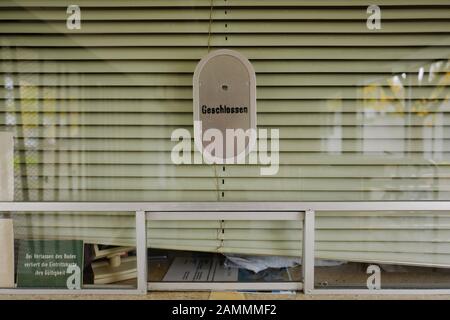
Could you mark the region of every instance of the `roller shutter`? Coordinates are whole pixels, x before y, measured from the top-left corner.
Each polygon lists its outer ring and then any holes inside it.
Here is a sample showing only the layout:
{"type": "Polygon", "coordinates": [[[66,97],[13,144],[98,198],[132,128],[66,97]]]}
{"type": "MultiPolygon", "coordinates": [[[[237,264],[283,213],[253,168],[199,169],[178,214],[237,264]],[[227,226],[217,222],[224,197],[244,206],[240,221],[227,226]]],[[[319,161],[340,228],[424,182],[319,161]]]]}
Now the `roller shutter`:
{"type": "MultiPolygon", "coordinates": [[[[340,1],[267,0],[123,1],[78,0],[82,15],[82,30],[67,30],[66,24],[68,0],[4,1],[0,1],[0,69],[4,84],[0,91],[0,131],[12,131],[15,136],[16,201],[329,201],[450,200],[450,106],[449,102],[450,2],[446,0],[374,1],[382,9],[382,30],[367,30],[367,2],[354,0],[340,1]],[[196,64],[208,51],[213,49],[230,48],[240,51],[250,59],[257,72],[258,128],[278,128],[280,132],[280,168],[277,176],[261,177],[258,165],[172,165],[170,152],[175,143],[170,140],[171,131],[181,127],[192,131],[192,74],[196,64]]],[[[450,265],[450,213],[357,213],[349,214],[326,212],[318,215],[318,257],[359,261],[387,261],[412,264],[450,265]]],[[[188,222],[149,223],[149,245],[156,247],[243,253],[301,255],[301,223],[238,221],[188,222]]],[[[82,238],[91,242],[115,244],[132,244],[134,235],[132,214],[114,213],[105,222],[100,216],[80,212],[67,215],[21,214],[16,222],[17,234],[24,237],[82,238]]]]}

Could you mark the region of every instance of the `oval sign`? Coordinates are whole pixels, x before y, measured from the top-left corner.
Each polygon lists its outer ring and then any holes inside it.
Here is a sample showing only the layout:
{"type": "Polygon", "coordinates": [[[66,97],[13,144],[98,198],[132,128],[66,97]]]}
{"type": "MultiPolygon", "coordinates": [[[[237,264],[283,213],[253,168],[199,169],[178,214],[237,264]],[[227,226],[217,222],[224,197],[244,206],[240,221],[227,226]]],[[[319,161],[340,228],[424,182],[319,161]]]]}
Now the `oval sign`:
{"type": "Polygon", "coordinates": [[[194,135],[195,145],[209,163],[241,163],[245,161],[245,157],[253,148],[256,142],[256,78],[254,69],[248,59],[241,54],[233,50],[221,49],[210,53],[199,62],[195,70],[193,80],[194,135]]]}

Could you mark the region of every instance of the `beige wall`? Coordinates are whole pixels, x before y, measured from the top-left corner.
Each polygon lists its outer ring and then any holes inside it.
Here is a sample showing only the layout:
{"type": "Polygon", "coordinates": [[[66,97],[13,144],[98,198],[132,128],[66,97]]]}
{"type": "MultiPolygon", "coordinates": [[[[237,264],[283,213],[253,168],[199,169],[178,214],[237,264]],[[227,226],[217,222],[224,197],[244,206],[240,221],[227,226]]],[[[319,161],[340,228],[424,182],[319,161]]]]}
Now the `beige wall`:
{"type": "Polygon", "coordinates": [[[14,201],[14,195],[13,156],[13,137],[11,133],[7,132],[0,132],[0,201],[14,201]]]}

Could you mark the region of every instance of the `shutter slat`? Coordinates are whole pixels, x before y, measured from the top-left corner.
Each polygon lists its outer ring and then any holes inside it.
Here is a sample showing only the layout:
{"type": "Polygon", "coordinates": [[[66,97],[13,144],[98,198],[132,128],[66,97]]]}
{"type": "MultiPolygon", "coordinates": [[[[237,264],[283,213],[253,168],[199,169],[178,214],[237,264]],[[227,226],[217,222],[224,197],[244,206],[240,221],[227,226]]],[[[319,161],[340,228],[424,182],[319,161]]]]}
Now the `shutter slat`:
{"type": "MultiPolygon", "coordinates": [[[[448,52],[448,45],[450,38],[447,34],[441,35],[421,35],[417,34],[383,35],[376,34],[362,35],[323,35],[319,34],[309,35],[300,34],[292,35],[286,34],[270,35],[248,34],[250,35],[234,34],[225,36],[221,35],[214,35],[210,37],[211,46],[220,47],[224,46],[243,47],[274,47],[278,48],[289,47],[312,47],[316,46],[327,47],[356,47],[396,47],[415,46],[419,43],[424,46],[442,46],[448,52]]],[[[172,34],[148,35],[116,35],[103,34],[99,35],[50,35],[43,37],[20,35],[3,35],[1,39],[2,46],[21,47],[81,47],[124,47],[128,48],[133,47],[145,48],[152,47],[197,47],[207,45],[208,36],[191,34],[185,35],[172,34]]]]}
{"type": "MultiPolygon", "coordinates": [[[[7,73],[3,80],[5,85],[10,81],[17,83],[22,83],[40,87],[53,86],[57,87],[68,86],[83,87],[124,86],[125,84],[130,87],[176,86],[187,87],[192,87],[192,74],[157,74],[153,73],[145,74],[131,74],[127,75],[117,74],[47,74],[43,75],[39,74],[11,75],[7,73]]],[[[320,75],[316,74],[291,74],[287,75],[282,73],[261,74],[257,73],[258,81],[258,87],[275,86],[275,87],[292,86],[331,86],[335,87],[346,86],[360,86],[375,85],[388,87],[392,84],[395,88],[395,82],[401,76],[389,74],[356,75],[348,74],[337,74],[329,73],[320,75]]],[[[408,82],[403,85],[405,87],[418,86],[446,86],[450,84],[450,77],[445,73],[439,73],[430,81],[419,79],[416,73],[410,73],[408,82]]],[[[189,105],[189,111],[192,111],[192,102],[189,105]]]]}
{"type": "MultiPolygon", "coordinates": [[[[450,44],[444,47],[387,47],[383,48],[379,47],[331,47],[324,50],[319,47],[272,47],[268,48],[230,47],[226,46],[225,48],[238,50],[248,58],[258,60],[353,60],[397,60],[444,59],[448,59],[450,51],[450,44]]],[[[207,53],[207,49],[200,47],[193,48],[185,47],[175,49],[168,47],[132,48],[118,47],[113,49],[92,47],[88,50],[79,47],[69,48],[60,47],[48,48],[35,48],[17,47],[17,48],[0,49],[0,57],[4,60],[99,60],[188,60],[199,59],[207,53]]],[[[202,45],[207,46],[207,38],[202,45]]],[[[222,47],[214,47],[218,49],[222,47]]]]}
{"type": "MultiPolygon", "coordinates": [[[[99,165],[89,164],[28,164],[23,176],[36,174],[40,176],[55,177],[94,177],[98,176],[111,177],[214,177],[215,173],[211,168],[195,165],[185,165],[181,166],[173,165],[166,165],[163,172],[160,165],[132,164],[111,165],[103,164],[99,165]]],[[[306,165],[290,165],[280,167],[277,176],[286,178],[299,177],[303,178],[314,177],[321,177],[338,178],[342,177],[355,178],[391,178],[395,177],[400,178],[416,177],[439,178],[450,178],[450,165],[442,165],[437,168],[428,165],[416,166],[399,165],[395,166],[383,165],[374,166],[352,165],[332,165],[328,166],[306,165]]],[[[216,172],[218,177],[260,177],[260,167],[257,165],[235,165],[230,167],[225,171],[216,172]]]]}
{"type": "MultiPolygon", "coordinates": [[[[289,22],[279,21],[271,23],[269,29],[265,22],[257,21],[253,22],[237,21],[229,25],[225,22],[212,22],[210,31],[215,34],[231,34],[262,33],[266,34],[279,33],[285,34],[294,33],[303,34],[338,33],[359,33],[370,34],[371,32],[366,26],[359,21],[350,22],[344,21],[333,24],[326,24],[315,21],[295,21],[289,22]]],[[[89,20],[85,21],[85,16],[83,13],[83,35],[90,34],[117,34],[125,33],[140,34],[150,34],[154,33],[169,34],[173,33],[182,34],[194,34],[198,33],[205,34],[209,33],[209,21],[174,21],[170,22],[162,21],[157,22],[151,21],[95,21],[89,20]]],[[[25,23],[21,21],[17,22],[0,22],[0,34],[58,34],[58,35],[79,33],[78,29],[70,30],[62,22],[44,22],[38,20],[25,23]]],[[[391,33],[450,33],[450,21],[437,22],[433,21],[389,21],[383,22],[383,27],[378,34],[391,33]]],[[[12,18],[13,14],[9,13],[5,18],[12,18]]],[[[21,14],[17,19],[24,19],[21,14]]]]}
{"type": "MultiPolygon", "coordinates": [[[[213,2],[213,6],[224,7],[246,7],[250,6],[255,8],[262,7],[275,7],[286,6],[293,7],[297,6],[301,7],[306,6],[324,7],[331,6],[357,6],[366,7],[367,5],[358,0],[322,0],[319,2],[312,0],[264,0],[255,2],[254,0],[229,0],[227,4],[221,5],[217,2],[213,2]]],[[[174,8],[194,6],[199,7],[210,7],[210,0],[172,0],[169,6],[165,0],[136,0],[128,2],[117,0],[102,1],[100,0],[78,0],[79,6],[92,7],[114,7],[118,8],[127,7],[170,7],[174,8]]],[[[30,7],[66,7],[73,3],[68,0],[3,0],[0,7],[15,7],[19,6],[30,7]]],[[[448,5],[447,0],[377,0],[377,4],[385,6],[414,5],[448,5]]]]}
{"type": "MultiPolygon", "coordinates": [[[[155,61],[138,61],[122,60],[118,62],[113,60],[105,61],[96,61],[74,60],[70,61],[30,60],[25,61],[1,60],[2,56],[0,54],[0,69],[11,77],[16,73],[26,73],[32,80],[35,73],[41,74],[43,79],[45,73],[58,73],[62,74],[75,73],[99,73],[107,75],[111,73],[122,73],[122,76],[132,76],[128,73],[161,73],[169,77],[171,73],[186,73],[191,74],[195,68],[196,62],[192,61],[161,60],[155,61]]],[[[316,60],[307,61],[297,60],[288,61],[278,60],[255,60],[251,62],[258,74],[269,73],[297,74],[310,73],[316,74],[327,73],[342,73],[354,76],[362,76],[366,74],[381,73],[391,74],[412,73],[418,74],[420,69],[430,70],[431,65],[437,74],[445,73],[449,67],[447,60],[433,62],[426,60],[397,60],[393,61],[367,60],[362,61],[316,60]]],[[[14,60],[14,55],[9,57],[14,60]]]]}

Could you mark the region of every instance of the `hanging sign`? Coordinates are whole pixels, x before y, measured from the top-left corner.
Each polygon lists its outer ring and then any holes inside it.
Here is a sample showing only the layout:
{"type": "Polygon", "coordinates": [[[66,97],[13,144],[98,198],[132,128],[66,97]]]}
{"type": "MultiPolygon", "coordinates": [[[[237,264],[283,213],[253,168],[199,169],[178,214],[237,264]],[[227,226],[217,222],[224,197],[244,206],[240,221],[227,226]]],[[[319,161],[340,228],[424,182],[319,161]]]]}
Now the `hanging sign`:
{"type": "Polygon", "coordinates": [[[194,72],[193,87],[194,138],[196,147],[210,163],[240,163],[253,148],[256,142],[256,79],[254,70],[248,59],[238,52],[231,50],[222,49],[210,53],[199,62],[194,72]]]}

